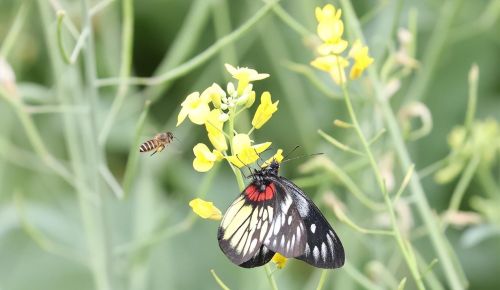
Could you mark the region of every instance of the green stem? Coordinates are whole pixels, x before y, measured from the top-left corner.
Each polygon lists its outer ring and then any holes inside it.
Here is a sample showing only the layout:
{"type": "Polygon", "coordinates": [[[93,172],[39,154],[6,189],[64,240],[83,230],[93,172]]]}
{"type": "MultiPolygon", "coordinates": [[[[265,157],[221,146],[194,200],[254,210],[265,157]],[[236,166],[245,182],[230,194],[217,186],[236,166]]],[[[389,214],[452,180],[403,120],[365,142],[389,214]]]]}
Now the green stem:
{"type": "Polygon", "coordinates": [[[273,274],[270,268],[269,263],[264,266],[266,273],[267,278],[271,286],[272,290],[278,290],[278,287],[276,282],[272,274],[273,274]]]}
{"type": "Polygon", "coordinates": [[[227,286],[225,284],[218,276],[215,272],[214,268],[213,270],[212,268],[210,271],[212,275],[216,281],[217,283],[221,288],[221,289],[225,290],[229,290],[231,289],[227,286]]]}
{"type": "Polygon", "coordinates": [[[353,266],[349,261],[346,261],[343,268],[347,274],[351,276],[352,277],[354,281],[358,282],[364,289],[377,290],[383,290],[383,288],[376,284],[369,278],[359,271],[357,267],[353,266]]]}
{"type": "MultiPolygon", "coordinates": [[[[421,183],[417,176],[412,177],[409,185],[414,199],[416,208],[429,232],[432,243],[451,289],[463,289],[465,283],[462,271],[459,265],[454,264],[453,252],[449,250],[447,239],[440,230],[433,211],[429,205],[421,183]]],[[[374,89],[377,102],[381,110],[394,145],[402,168],[409,168],[413,163],[411,159],[402,137],[398,122],[392,109],[385,97],[383,87],[377,75],[376,70],[372,67],[368,67],[368,74],[373,84],[374,89]]],[[[364,37],[358,20],[351,4],[348,0],[341,0],[345,15],[353,29],[354,35],[359,38],[364,42],[364,37]]]]}
{"type": "Polygon", "coordinates": [[[481,160],[480,155],[476,153],[470,160],[466,166],[452,194],[450,203],[448,209],[448,211],[454,212],[459,210],[461,202],[467,189],[475,174],[481,160]]]}
{"type": "MultiPolygon", "coordinates": [[[[161,85],[161,84],[181,77],[203,64],[211,58],[227,45],[235,41],[241,37],[260,21],[279,0],[273,0],[259,10],[245,23],[231,33],[220,39],[207,49],[201,53],[181,65],[166,72],[153,77],[141,77],[129,78],[126,82],[130,85],[143,85],[150,86],[161,85]]],[[[107,79],[102,79],[97,81],[97,86],[113,86],[120,83],[121,79],[112,78],[107,79]]]]}
{"type": "Polygon", "coordinates": [[[469,87],[468,102],[465,121],[465,129],[470,136],[476,110],[478,96],[477,93],[478,89],[479,73],[479,67],[475,64],[473,64],[469,72],[469,79],[468,77],[469,87]]]}
{"type": "Polygon", "coordinates": [[[150,103],[151,102],[147,101],[143,110],[137,122],[135,130],[135,137],[132,148],[129,152],[125,169],[123,180],[123,186],[124,196],[128,196],[130,193],[132,184],[136,175],[139,158],[139,151],[138,149],[141,143],[141,136],[148,113],[149,113],[150,103]]]}
{"type": "Polygon", "coordinates": [[[454,19],[457,14],[463,0],[448,0],[441,6],[441,10],[439,13],[438,21],[434,26],[433,32],[427,46],[426,45],[425,54],[421,62],[423,64],[421,69],[417,71],[416,77],[412,83],[407,95],[407,101],[424,100],[426,96],[426,92],[431,80],[433,80],[435,71],[450,35],[451,27],[454,19]]]}
{"type": "Polygon", "coordinates": [[[329,273],[327,269],[323,269],[321,273],[320,280],[319,278],[318,287],[317,285],[316,290],[322,290],[325,283],[327,279],[329,273]]]}
{"type": "Polygon", "coordinates": [[[17,39],[17,37],[21,35],[20,31],[21,31],[23,25],[26,19],[27,14],[29,6],[28,2],[24,2],[26,3],[22,3],[18,11],[18,12],[14,18],[14,22],[8,32],[8,33],[3,40],[0,49],[0,58],[7,58],[15,43],[17,39]]]}
{"type": "Polygon", "coordinates": [[[394,236],[401,251],[402,252],[408,267],[413,276],[419,290],[425,289],[419,272],[417,266],[413,263],[399,227],[392,203],[386,191],[386,186],[377,163],[374,157],[369,144],[362,131],[353,108],[346,85],[344,83],[341,87],[343,92],[346,105],[351,121],[358,136],[363,146],[365,153],[369,160],[377,181],[379,187],[383,195],[390,218],[393,229],[394,236]]]}
{"type": "Polygon", "coordinates": [[[99,144],[104,144],[114,123],[119,112],[122,107],[129,88],[127,81],[127,78],[130,76],[132,59],[134,14],[133,7],[133,0],[123,0],[122,3],[123,23],[122,30],[122,45],[120,71],[119,74],[121,80],[110,110],[105,120],[99,135],[99,144]]]}
{"type": "MultiPolygon", "coordinates": [[[[228,113],[230,117],[228,121],[229,122],[227,135],[228,134],[230,136],[229,141],[230,145],[231,155],[234,155],[233,143],[234,129],[234,120],[236,116],[235,113],[235,109],[233,106],[228,113]]],[[[234,166],[228,161],[229,164],[237,180],[238,185],[240,192],[241,190],[242,192],[245,187],[243,178],[240,170],[235,166],[234,166]]]]}
{"type": "MultiPolygon", "coordinates": [[[[212,13],[214,22],[215,30],[217,38],[220,38],[230,33],[232,29],[231,26],[230,13],[228,5],[227,0],[219,0],[218,4],[212,5],[212,13]]],[[[226,63],[230,63],[234,65],[238,64],[238,57],[233,43],[231,43],[221,50],[221,56],[220,58],[222,66],[226,63]]]]}

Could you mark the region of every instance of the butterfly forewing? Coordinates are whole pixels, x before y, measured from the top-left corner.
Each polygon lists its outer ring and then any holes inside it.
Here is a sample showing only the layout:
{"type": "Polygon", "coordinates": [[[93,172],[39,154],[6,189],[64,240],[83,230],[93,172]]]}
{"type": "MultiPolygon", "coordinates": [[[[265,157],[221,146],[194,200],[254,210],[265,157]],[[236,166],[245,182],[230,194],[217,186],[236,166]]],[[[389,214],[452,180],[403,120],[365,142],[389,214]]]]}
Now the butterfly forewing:
{"type": "Polygon", "coordinates": [[[345,255],[343,247],[337,235],[315,204],[294,184],[281,176],[278,181],[286,188],[286,192],[288,192],[297,208],[306,229],[307,235],[307,241],[304,253],[297,258],[306,262],[316,267],[323,268],[337,268],[342,266],[345,261],[345,255]]]}
{"type": "MultiPolygon", "coordinates": [[[[259,261],[259,254],[262,244],[270,229],[274,218],[274,212],[275,202],[273,194],[267,197],[259,198],[261,194],[253,184],[250,184],[243,192],[233,203],[226,212],[219,228],[218,235],[219,245],[222,250],[231,261],[238,265],[242,264],[253,258],[259,261]]],[[[267,258],[266,253],[262,253],[267,258]]]]}
{"type": "Polygon", "coordinates": [[[276,192],[276,214],[271,229],[268,233],[264,242],[264,245],[274,252],[278,252],[286,257],[296,257],[302,255],[304,252],[307,240],[305,226],[295,205],[290,195],[286,194],[284,188],[278,183],[273,182],[268,186],[272,186],[276,192]]]}

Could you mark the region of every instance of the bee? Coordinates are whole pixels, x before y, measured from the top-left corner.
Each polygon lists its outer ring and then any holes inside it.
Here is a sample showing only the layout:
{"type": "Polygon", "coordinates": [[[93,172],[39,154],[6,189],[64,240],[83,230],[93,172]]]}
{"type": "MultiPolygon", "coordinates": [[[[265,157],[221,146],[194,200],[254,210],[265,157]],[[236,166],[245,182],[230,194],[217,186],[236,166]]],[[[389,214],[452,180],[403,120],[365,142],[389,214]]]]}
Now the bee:
{"type": "Polygon", "coordinates": [[[160,152],[171,142],[174,137],[172,133],[170,132],[164,132],[162,133],[156,134],[153,139],[147,141],[141,144],[140,147],[139,151],[142,152],[148,152],[154,150],[155,150],[151,155],[151,156],[158,152],[160,152]]]}

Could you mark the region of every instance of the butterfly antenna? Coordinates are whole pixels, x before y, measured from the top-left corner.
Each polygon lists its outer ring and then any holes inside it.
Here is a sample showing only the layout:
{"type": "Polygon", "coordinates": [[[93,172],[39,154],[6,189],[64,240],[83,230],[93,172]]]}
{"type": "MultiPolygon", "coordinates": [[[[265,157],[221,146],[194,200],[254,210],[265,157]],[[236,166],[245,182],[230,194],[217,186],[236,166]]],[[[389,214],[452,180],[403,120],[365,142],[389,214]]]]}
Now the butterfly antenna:
{"type": "MultiPolygon", "coordinates": [[[[285,159],[280,163],[283,163],[297,159],[305,157],[309,157],[321,155],[325,154],[323,153],[314,153],[312,154],[307,154],[298,156],[293,158],[287,159],[283,158],[285,159]]],[[[288,153],[287,157],[289,155],[288,153]]]]}
{"type": "MultiPolygon", "coordinates": [[[[249,176],[253,176],[252,169],[249,165],[244,162],[239,158],[238,154],[235,154],[236,158],[249,170],[250,174],[249,176]]],[[[238,167],[238,168],[242,174],[243,174],[245,178],[247,178],[249,177],[245,175],[242,170],[238,167]]]]}
{"type": "Polygon", "coordinates": [[[287,153],[283,159],[286,160],[287,160],[287,157],[291,155],[294,151],[300,147],[298,144],[297,146],[295,146],[288,154],[287,153]]]}

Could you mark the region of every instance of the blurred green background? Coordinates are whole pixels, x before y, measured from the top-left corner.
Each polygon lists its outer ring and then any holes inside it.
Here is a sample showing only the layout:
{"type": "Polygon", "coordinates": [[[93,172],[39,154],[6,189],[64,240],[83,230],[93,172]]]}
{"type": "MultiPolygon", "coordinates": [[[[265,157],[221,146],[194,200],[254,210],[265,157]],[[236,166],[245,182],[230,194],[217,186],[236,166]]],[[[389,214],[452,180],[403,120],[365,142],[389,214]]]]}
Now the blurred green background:
{"type": "MultiPolygon", "coordinates": [[[[252,18],[267,4],[258,1],[200,0],[187,1],[159,0],[124,1],[4,0],[0,1],[0,85],[4,92],[0,101],[0,289],[150,289],[219,289],[209,270],[213,268],[230,289],[271,289],[263,268],[243,269],[231,264],[218,248],[216,237],[218,223],[193,217],[187,202],[202,194],[224,211],[239,192],[236,182],[226,163],[206,175],[192,170],[192,147],[199,142],[209,142],[203,129],[187,123],[175,128],[181,101],[192,91],[202,91],[214,82],[224,85],[230,79],[223,63],[251,67],[272,77],[254,84],[258,95],[266,89],[279,101],[279,109],[268,124],[253,136],[256,142],[273,141],[273,148],[288,151],[300,144],[299,155],[320,152],[346,170],[365,194],[378,201],[382,200],[369,167],[354,156],[330,145],[317,132],[319,128],[350,146],[360,148],[354,131],[332,126],[333,119],[349,120],[339,89],[322,73],[307,66],[314,57],[315,7],[326,5],[327,1],[281,1],[277,6],[301,26],[293,28],[274,7],[236,39],[223,38],[252,18]],[[165,82],[143,85],[97,87],[94,80],[128,75],[126,62],[130,61],[130,76],[149,77],[167,72],[178,73],[177,66],[187,62],[186,70],[165,82]],[[163,131],[171,131],[180,139],[156,156],[138,155],[138,144],[163,131]],[[64,11],[60,33],[64,50],[70,59],[80,33],[89,27],[85,12],[92,11],[92,32],[72,64],[66,64],[57,43],[58,23],[57,11],[64,11]],[[122,27],[132,28],[130,52],[122,58],[122,27]],[[196,58],[219,39],[232,40],[215,47],[216,51],[205,59],[196,58]],[[108,124],[109,113],[115,110],[117,116],[108,124]],[[146,116],[145,100],[152,101],[146,116]],[[115,98],[123,98],[123,103],[112,104],[115,98]],[[9,65],[16,79],[9,78],[9,65]]],[[[396,114],[413,101],[420,100],[432,115],[432,131],[417,140],[405,140],[417,171],[445,158],[449,151],[447,133],[464,122],[469,91],[468,74],[474,62],[480,70],[476,119],[500,120],[500,1],[429,1],[365,0],[352,2],[379,73],[398,48],[398,28],[410,29],[413,21],[416,66],[398,77],[400,87],[389,100],[396,114]]],[[[365,289],[370,285],[395,290],[402,277],[409,277],[405,289],[417,289],[390,237],[365,235],[338,221],[330,207],[324,204],[324,195],[332,193],[345,204],[348,217],[367,228],[384,228],[383,215],[365,209],[339,180],[321,170],[300,170],[309,157],[288,162],[280,173],[296,182],[318,203],[343,241],[349,265],[329,273],[324,289],[365,289]]],[[[479,214],[480,223],[445,230],[471,289],[498,289],[500,243],[499,160],[498,155],[488,169],[494,198],[485,193],[483,175],[474,176],[467,182],[461,210],[479,214]]],[[[385,126],[368,78],[364,77],[350,85],[356,110],[366,134],[372,136],[385,126]]],[[[315,289],[321,272],[299,261],[289,261],[287,267],[273,274],[280,289],[315,289]]],[[[430,175],[421,178],[430,206],[437,215],[447,209],[459,177],[440,185],[430,175]]],[[[410,239],[428,265],[436,255],[409,197],[410,239]]],[[[389,159],[397,188],[407,169],[399,167],[390,138],[385,134],[374,147],[378,161],[389,159]]],[[[430,289],[449,289],[439,262],[430,269],[420,269],[427,279],[430,275],[441,282],[425,284],[430,289]]],[[[346,23],[346,38],[354,39],[346,23]]],[[[415,119],[410,122],[415,129],[422,124],[415,119]]]]}

